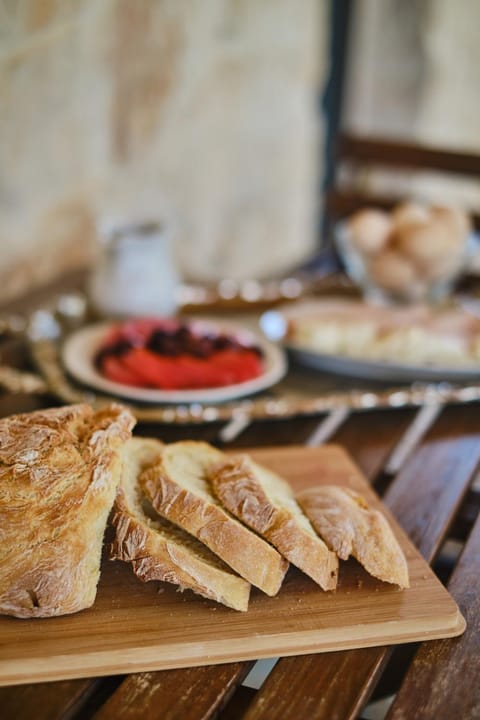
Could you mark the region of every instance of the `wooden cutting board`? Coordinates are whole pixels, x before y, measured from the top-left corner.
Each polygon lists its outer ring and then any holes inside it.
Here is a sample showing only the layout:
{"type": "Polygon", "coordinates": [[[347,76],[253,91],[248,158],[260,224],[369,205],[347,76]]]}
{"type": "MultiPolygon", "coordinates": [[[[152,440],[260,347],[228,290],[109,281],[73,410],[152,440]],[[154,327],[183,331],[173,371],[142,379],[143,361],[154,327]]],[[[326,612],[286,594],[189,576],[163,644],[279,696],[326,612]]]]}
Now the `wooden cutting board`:
{"type": "Polygon", "coordinates": [[[400,643],[460,635],[466,626],[455,602],[373,492],[362,474],[342,449],[335,446],[312,448],[291,446],[251,450],[251,455],[259,462],[282,474],[296,490],[322,483],[338,484],[358,490],[387,515],[407,557],[411,583],[410,589],[402,590],[371,578],[353,559],[341,564],[337,591],[327,593],[296,569],[291,568],[278,595],[272,599],[253,588],[248,612],[240,613],[199,597],[188,591],[180,593],[166,583],[143,583],[134,576],[128,564],[104,560],[96,602],[92,608],[74,615],[56,618],[28,620],[0,617],[0,685],[173,668],[400,643]]]}

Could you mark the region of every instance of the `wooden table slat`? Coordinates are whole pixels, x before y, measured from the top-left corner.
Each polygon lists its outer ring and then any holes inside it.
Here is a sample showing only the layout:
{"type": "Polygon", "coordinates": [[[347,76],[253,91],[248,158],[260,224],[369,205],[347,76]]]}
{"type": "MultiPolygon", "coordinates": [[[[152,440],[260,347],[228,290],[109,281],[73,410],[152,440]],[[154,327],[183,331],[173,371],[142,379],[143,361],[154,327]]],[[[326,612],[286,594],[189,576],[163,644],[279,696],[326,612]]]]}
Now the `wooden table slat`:
{"type": "Polygon", "coordinates": [[[427,435],[424,441],[411,458],[386,493],[384,500],[421,553],[429,562],[433,560],[458,509],[467,492],[480,460],[480,438],[478,433],[471,432],[478,411],[475,407],[462,408],[463,413],[459,413],[459,408],[452,408],[445,411],[427,435]],[[453,419],[455,415],[459,416],[454,426],[460,426],[460,417],[463,417],[464,434],[453,438],[445,436],[446,427],[454,425],[453,419]]]}
{"type": "Polygon", "coordinates": [[[0,717],[4,720],[61,720],[72,717],[78,708],[82,706],[94,691],[99,681],[90,679],[80,679],[50,683],[42,683],[17,687],[0,687],[0,717]]]}
{"type": "Polygon", "coordinates": [[[456,517],[450,532],[451,536],[456,539],[465,540],[466,536],[480,513],[480,490],[472,487],[469,491],[456,517]]]}
{"type": "Polygon", "coordinates": [[[228,447],[237,448],[262,447],[262,446],[299,444],[303,443],[318,425],[320,418],[304,418],[300,417],[283,420],[259,421],[253,423],[246,428],[228,447]]]}
{"type": "Polygon", "coordinates": [[[480,716],[480,528],[480,516],[474,527],[449,584],[449,589],[456,600],[467,622],[467,629],[463,635],[453,640],[436,640],[422,645],[416,655],[398,695],[388,714],[388,720],[403,720],[413,717],[417,720],[438,720],[456,718],[464,720],[477,720],[480,716]]]}
{"type": "Polygon", "coordinates": [[[331,442],[342,445],[347,449],[366,476],[372,480],[379,474],[388,457],[410,423],[415,416],[415,410],[409,409],[401,409],[394,412],[386,410],[358,414],[352,414],[331,439],[331,442]]]}
{"type": "Polygon", "coordinates": [[[343,720],[348,717],[356,716],[367,700],[370,686],[374,684],[383,667],[388,655],[377,648],[364,648],[355,652],[355,664],[351,663],[351,653],[337,652],[327,654],[285,658],[280,659],[260,690],[245,714],[244,720],[286,720],[290,718],[300,720],[313,720],[317,718],[329,718],[329,720],[343,720]],[[364,688],[364,693],[359,693],[358,688],[364,688]]]}
{"type": "Polygon", "coordinates": [[[134,674],[127,677],[120,687],[95,716],[95,720],[157,720],[197,720],[210,717],[224,705],[235,688],[243,680],[253,663],[232,663],[223,665],[134,674]]]}

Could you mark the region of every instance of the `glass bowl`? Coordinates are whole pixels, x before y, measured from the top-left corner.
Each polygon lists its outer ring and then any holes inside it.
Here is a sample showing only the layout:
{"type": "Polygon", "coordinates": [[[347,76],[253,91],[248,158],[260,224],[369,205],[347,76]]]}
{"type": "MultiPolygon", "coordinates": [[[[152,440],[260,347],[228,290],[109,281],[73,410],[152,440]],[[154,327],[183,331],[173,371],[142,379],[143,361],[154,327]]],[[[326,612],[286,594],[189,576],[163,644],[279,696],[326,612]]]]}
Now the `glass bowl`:
{"type": "Polygon", "coordinates": [[[335,225],[335,245],[349,277],[362,291],[367,300],[384,303],[441,302],[451,295],[455,285],[465,268],[470,230],[468,220],[462,221],[465,216],[454,216],[455,211],[444,208],[424,209],[429,215],[422,218],[419,213],[408,222],[401,222],[403,209],[408,205],[402,205],[391,213],[373,209],[366,209],[335,225]]]}

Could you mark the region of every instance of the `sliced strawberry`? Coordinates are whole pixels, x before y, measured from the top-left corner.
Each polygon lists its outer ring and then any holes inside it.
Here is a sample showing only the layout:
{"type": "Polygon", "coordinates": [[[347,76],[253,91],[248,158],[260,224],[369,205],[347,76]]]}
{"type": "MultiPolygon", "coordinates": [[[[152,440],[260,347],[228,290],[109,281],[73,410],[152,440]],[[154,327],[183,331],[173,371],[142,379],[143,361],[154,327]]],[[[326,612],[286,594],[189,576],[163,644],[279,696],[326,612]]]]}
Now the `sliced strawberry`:
{"type": "Polygon", "coordinates": [[[145,387],[146,385],[142,377],[133,372],[123,365],[122,360],[123,359],[112,356],[107,356],[103,359],[101,368],[104,375],[109,379],[115,382],[131,386],[145,387]]]}
{"type": "Polygon", "coordinates": [[[211,358],[214,364],[220,368],[226,369],[230,372],[231,382],[240,382],[257,377],[262,373],[262,363],[261,359],[255,352],[248,350],[239,351],[233,350],[225,350],[217,353],[211,358]]]}
{"type": "Polygon", "coordinates": [[[186,387],[193,388],[205,388],[222,386],[230,383],[230,374],[228,369],[221,368],[213,363],[211,358],[197,358],[186,355],[182,355],[177,359],[181,368],[185,374],[186,387]]]}
{"type": "Polygon", "coordinates": [[[142,377],[143,381],[152,387],[163,389],[178,389],[184,387],[184,373],[175,358],[160,357],[152,352],[143,348],[133,348],[122,357],[122,362],[128,369],[142,377]]]}

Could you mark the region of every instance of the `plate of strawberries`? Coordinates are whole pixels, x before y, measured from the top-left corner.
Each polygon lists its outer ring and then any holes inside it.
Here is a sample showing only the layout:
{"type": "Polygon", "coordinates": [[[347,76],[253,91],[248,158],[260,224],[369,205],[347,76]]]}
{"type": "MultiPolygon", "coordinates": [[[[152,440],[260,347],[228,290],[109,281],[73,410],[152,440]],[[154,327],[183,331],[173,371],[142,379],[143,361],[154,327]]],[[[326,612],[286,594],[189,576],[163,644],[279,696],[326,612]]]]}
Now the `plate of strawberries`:
{"type": "Polygon", "coordinates": [[[162,403],[219,402],[250,395],[270,387],[282,378],[287,368],[285,353],[279,346],[263,338],[260,334],[235,324],[206,319],[141,318],[112,323],[100,323],[86,326],[70,335],[64,342],[62,356],[65,367],[77,381],[101,391],[139,401],[162,403]]]}

